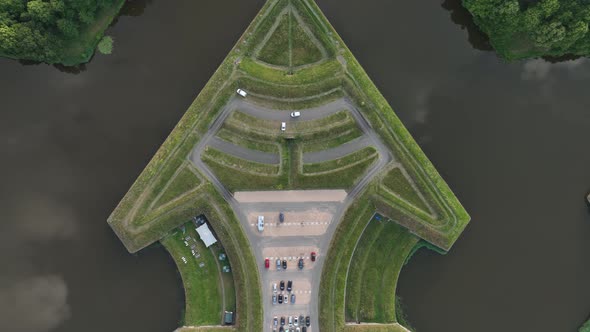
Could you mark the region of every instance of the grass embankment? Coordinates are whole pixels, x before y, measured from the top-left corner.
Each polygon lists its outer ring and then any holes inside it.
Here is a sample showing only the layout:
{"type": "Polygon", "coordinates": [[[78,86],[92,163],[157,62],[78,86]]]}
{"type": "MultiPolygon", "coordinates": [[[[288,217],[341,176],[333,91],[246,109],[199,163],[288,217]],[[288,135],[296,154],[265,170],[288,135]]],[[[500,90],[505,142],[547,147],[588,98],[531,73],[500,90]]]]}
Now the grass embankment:
{"type": "Polygon", "coordinates": [[[344,308],[345,302],[344,292],[346,287],[346,279],[349,263],[351,259],[356,241],[362,234],[363,230],[374,214],[375,208],[370,200],[369,194],[365,193],[360,197],[348,208],[337,229],[331,241],[330,247],[327,256],[331,258],[326,260],[322,271],[321,284],[319,292],[319,330],[325,332],[338,332],[343,331],[345,324],[344,308]]]}
{"type": "Polygon", "coordinates": [[[204,201],[203,194],[207,194],[207,190],[196,192],[189,195],[190,199],[185,198],[176,200],[174,204],[168,204],[164,207],[150,212],[147,208],[161,192],[181,165],[185,162],[191,150],[198,142],[202,133],[206,132],[209,125],[234,93],[237,86],[234,80],[234,67],[237,59],[241,57],[244,51],[237,46],[244,44],[246,38],[256,29],[274,3],[267,2],[214,74],[177,124],[109,217],[108,222],[130,252],[135,252],[160,239],[171,229],[178,226],[184,222],[184,217],[198,211],[206,206],[206,200],[202,206],[198,203],[204,201]]]}
{"type": "Polygon", "coordinates": [[[256,163],[238,158],[210,148],[202,155],[202,159],[226,187],[231,192],[242,190],[289,189],[318,189],[322,188],[345,189],[351,188],[365,172],[379,158],[374,148],[363,149],[342,158],[321,163],[300,166],[302,154],[301,149],[308,141],[313,150],[315,144],[326,146],[342,141],[342,135],[346,138],[356,135],[359,130],[356,123],[348,111],[341,111],[320,119],[308,121],[299,121],[291,124],[285,133],[280,131],[280,121],[274,121],[257,118],[241,112],[237,111],[230,115],[222,127],[223,135],[234,142],[238,142],[240,137],[248,137],[240,145],[257,150],[269,150],[273,144],[280,144],[281,166],[256,163]],[[328,143],[321,143],[322,137],[333,137],[328,143]],[[293,138],[288,141],[284,140],[285,136],[293,138]]]}
{"type": "Polygon", "coordinates": [[[347,281],[345,310],[347,321],[382,323],[397,323],[396,308],[396,288],[399,275],[408,255],[419,239],[404,228],[392,222],[372,220],[368,225],[359,241],[352,259],[347,281]]]}
{"type": "Polygon", "coordinates": [[[403,173],[400,168],[397,167],[390,170],[382,180],[382,185],[394,193],[399,195],[403,199],[424,211],[428,212],[430,210],[428,208],[420,196],[403,173]]]}
{"type": "MultiPolygon", "coordinates": [[[[186,233],[184,234],[180,231],[176,231],[160,241],[168,251],[175,261],[183,281],[185,292],[185,315],[183,321],[184,325],[192,326],[207,325],[220,325],[222,320],[222,314],[225,309],[222,304],[223,300],[221,288],[222,279],[216,263],[216,258],[211,250],[205,247],[194,228],[191,222],[185,224],[186,233]],[[197,259],[190,251],[193,246],[195,251],[200,255],[197,259]],[[185,237],[190,237],[190,240],[186,240],[190,246],[184,246],[185,237]],[[186,258],[187,262],[186,264],[182,261],[182,257],[186,258]],[[200,267],[200,262],[205,265],[200,267]]],[[[228,292],[232,290],[224,290],[228,292]]],[[[233,296],[235,299],[235,292],[233,296]]]]}
{"type": "Polygon", "coordinates": [[[299,21],[298,21],[293,13],[291,12],[292,22],[297,22],[297,24],[292,26],[291,37],[291,46],[292,66],[298,66],[305,65],[321,61],[324,57],[321,50],[308,34],[299,21]]]}
{"type": "Polygon", "coordinates": [[[242,60],[239,67],[241,75],[240,83],[250,92],[249,99],[258,103],[272,108],[283,109],[303,109],[322,105],[343,96],[342,88],[343,72],[342,66],[334,59],[324,61],[312,66],[306,66],[293,70],[270,67],[251,59],[246,58],[242,60]]]}
{"type": "Polygon", "coordinates": [[[264,46],[263,46],[258,55],[258,59],[267,63],[280,66],[291,66],[290,56],[291,58],[290,46],[291,20],[291,16],[289,12],[286,12],[278,18],[279,22],[276,28],[264,46]]]}
{"type": "Polygon", "coordinates": [[[79,33],[78,37],[69,42],[65,47],[59,63],[69,66],[77,65],[88,62],[94,54],[97,46],[103,37],[104,33],[111,23],[119,13],[126,0],[118,0],[110,7],[104,8],[101,12],[96,15],[96,19],[79,33]]]}
{"type": "Polygon", "coordinates": [[[155,200],[154,206],[163,205],[169,202],[185,193],[189,192],[198,188],[202,182],[196,171],[187,162],[187,165],[181,168],[174,178],[173,177],[167,186],[163,191],[160,197],[155,200]]]}
{"type": "Polygon", "coordinates": [[[356,151],[345,156],[340,158],[318,163],[303,164],[303,173],[319,173],[329,171],[336,169],[350,166],[356,163],[361,162],[367,159],[376,155],[378,151],[373,147],[367,147],[356,151]]]}
{"type": "Polygon", "coordinates": [[[270,176],[278,174],[280,167],[278,164],[268,164],[255,162],[236,157],[222,152],[208,146],[202,154],[202,160],[212,161],[227,167],[233,168],[237,170],[249,173],[270,176]]]}
{"type": "Polygon", "coordinates": [[[343,131],[333,132],[335,131],[329,131],[324,138],[320,138],[313,140],[307,140],[301,144],[303,144],[302,151],[303,153],[319,151],[328,149],[336,147],[343,144],[351,141],[362,136],[362,132],[360,130],[356,125],[350,128],[343,131]]]}
{"type": "Polygon", "coordinates": [[[356,123],[352,116],[349,112],[343,110],[325,117],[317,120],[290,122],[284,132],[280,130],[281,125],[281,121],[269,120],[258,118],[239,111],[233,112],[224,123],[224,127],[231,130],[251,137],[271,139],[276,139],[286,137],[296,139],[313,140],[317,140],[333,132],[336,134],[348,131],[356,127],[356,123]]]}
{"type": "Polygon", "coordinates": [[[295,67],[321,61],[325,56],[318,46],[312,40],[297,18],[299,15],[295,14],[296,9],[293,7],[289,7],[278,19],[278,23],[274,31],[270,31],[266,44],[261,48],[257,56],[259,60],[273,65],[289,67],[295,67]]]}
{"type": "MultiPolygon", "coordinates": [[[[469,221],[469,216],[456,197],[399,119],[345,44],[314,2],[309,0],[303,0],[292,3],[301,12],[305,12],[306,23],[317,31],[327,49],[337,49],[345,66],[346,75],[342,87],[349,97],[353,99],[366,118],[403,165],[411,179],[420,189],[431,207],[436,210],[437,218],[435,225],[431,225],[431,220],[411,217],[412,210],[404,210],[401,214],[411,214],[404,225],[427,240],[446,250],[450,249],[469,221]]],[[[396,201],[389,201],[387,197],[382,197],[381,202],[390,207],[381,211],[385,214],[392,210],[400,212],[396,201]]]]}

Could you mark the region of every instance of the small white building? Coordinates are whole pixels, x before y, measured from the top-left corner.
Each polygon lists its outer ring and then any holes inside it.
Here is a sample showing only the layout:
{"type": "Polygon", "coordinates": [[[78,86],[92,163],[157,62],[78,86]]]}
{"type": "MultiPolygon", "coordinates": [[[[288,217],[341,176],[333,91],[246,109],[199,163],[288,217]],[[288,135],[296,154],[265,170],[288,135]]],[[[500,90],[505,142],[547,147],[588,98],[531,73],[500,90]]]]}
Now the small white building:
{"type": "Polygon", "coordinates": [[[200,237],[200,238],[204,243],[206,247],[208,247],[217,242],[216,238],[214,236],[208,227],[209,226],[205,223],[195,229],[197,230],[200,237]]]}

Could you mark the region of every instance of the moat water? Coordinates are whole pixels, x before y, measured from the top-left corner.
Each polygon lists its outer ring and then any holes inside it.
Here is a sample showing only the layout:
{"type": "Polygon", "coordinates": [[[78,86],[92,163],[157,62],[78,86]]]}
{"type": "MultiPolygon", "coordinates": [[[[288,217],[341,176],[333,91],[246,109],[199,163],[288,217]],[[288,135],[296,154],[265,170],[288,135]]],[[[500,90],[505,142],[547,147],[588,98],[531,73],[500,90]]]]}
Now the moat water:
{"type": "MultiPolygon", "coordinates": [[[[590,94],[586,93],[590,76],[590,59],[555,62],[532,60],[507,64],[498,59],[455,0],[427,3],[415,1],[317,1],[372,78],[473,217],[472,222],[447,256],[420,251],[402,271],[399,287],[409,319],[419,332],[574,331],[590,313],[590,214],[584,198],[590,187],[590,94]]],[[[0,191],[0,330],[22,332],[127,331],[157,332],[170,331],[177,326],[183,306],[183,294],[174,264],[162,248],[152,248],[130,256],[104,221],[265,1],[230,1],[150,0],[133,2],[108,32],[116,41],[112,56],[96,55],[89,64],[73,70],[0,59],[0,140],[3,181],[0,191]]]]}

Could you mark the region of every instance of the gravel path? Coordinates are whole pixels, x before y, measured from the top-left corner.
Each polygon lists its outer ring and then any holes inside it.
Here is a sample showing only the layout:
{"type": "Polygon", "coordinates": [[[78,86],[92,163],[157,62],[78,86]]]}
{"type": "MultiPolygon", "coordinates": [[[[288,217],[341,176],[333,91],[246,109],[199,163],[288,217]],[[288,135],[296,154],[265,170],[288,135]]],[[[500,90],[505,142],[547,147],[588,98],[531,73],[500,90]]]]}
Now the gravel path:
{"type": "Polygon", "coordinates": [[[269,153],[250,149],[239,146],[225,141],[216,137],[212,137],[207,143],[207,145],[223,152],[234,156],[240,158],[251,161],[260,163],[273,164],[280,164],[280,155],[277,153],[269,153]]]}
{"type": "Polygon", "coordinates": [[[348,142],[334,148],[314,152],[304,153],[303,156],[303,163],[317,163],[340,158],[352,153],[361,149],[372,145],[371,139],[367,136],[362,136],[360,137],[348,142]]]}

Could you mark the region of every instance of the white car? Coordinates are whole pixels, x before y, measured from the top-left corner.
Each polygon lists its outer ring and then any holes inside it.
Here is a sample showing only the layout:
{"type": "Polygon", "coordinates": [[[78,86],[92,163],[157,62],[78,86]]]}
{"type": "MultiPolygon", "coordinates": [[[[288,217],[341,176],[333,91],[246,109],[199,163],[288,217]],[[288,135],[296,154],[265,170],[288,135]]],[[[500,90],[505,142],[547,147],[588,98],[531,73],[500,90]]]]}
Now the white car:
{"type": "Polygon", "coordinates": [[[243,97],[246,97],[247,95],[247,93],[243,90],[241,89],[237,89],[236,93],[237,91],[237,95],[238,94],[243,97]]]}
{"type": "Polygon", "coordinates": [[[281,131],[285,131],[286,129],[286,122],[282,122],[281,125],[281,131]]]}
{"type": "Polygon", "coordinates": [[[259,232],[263,232],[264,228],[264,216],[258,216],[258,218],[257,227],[259,232]]]}
{"type": "Polygon", "coordinates": [[[290,116],[292,117],[290,118],[296,118],[301,116],[301,113],[298,111],[294,111],[296,112],[291,112],[290,116]]]}

